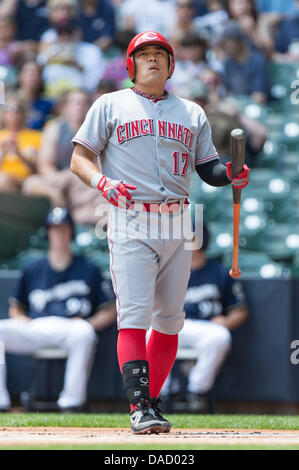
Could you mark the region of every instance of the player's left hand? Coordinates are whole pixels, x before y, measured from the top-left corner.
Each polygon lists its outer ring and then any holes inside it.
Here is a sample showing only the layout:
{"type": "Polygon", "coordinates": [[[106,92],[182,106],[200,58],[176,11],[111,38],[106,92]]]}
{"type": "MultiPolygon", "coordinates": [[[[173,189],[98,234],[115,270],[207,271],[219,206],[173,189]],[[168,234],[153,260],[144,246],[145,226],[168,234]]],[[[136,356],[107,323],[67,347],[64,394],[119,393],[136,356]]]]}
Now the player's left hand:
{"type": "Polygon", "coordinates": [[[250,170],[246,164],[243,165],[243,169],[242,170],[238,175],[237,177],[233,178],[232,177],[232,163],[227,161],[226,165],[226,169],[227,177],[230,179],[231,183],[235,188],[240,189],[244,188],[249,182],[249,178],[250,170]]]}
{"type": "Polygon", "coordinates": [[[104,175],[103,175],[97,187],[102,193],[104,198],[113,205],[117,207],[124,208],[128,208],[131,203],[132,196],[129,191],[138,189],[136,187],[125,182],[120,180],[115,180],[111,179],[104,175]]]}

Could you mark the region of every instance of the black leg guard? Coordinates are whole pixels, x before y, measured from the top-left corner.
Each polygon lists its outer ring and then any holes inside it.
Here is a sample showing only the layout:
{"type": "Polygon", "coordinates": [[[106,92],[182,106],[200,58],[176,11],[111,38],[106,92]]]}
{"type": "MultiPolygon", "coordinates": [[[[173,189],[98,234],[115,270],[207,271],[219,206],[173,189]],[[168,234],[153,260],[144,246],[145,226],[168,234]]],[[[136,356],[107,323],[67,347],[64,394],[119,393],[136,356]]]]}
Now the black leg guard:
{"type": "Polygon", "coordinates": [[[123,364],[122,372],[124,383],[125,391],[130,404],[135,405],[139,403],[144,400],[149,401],[150,397],[149,388],[149,365],[147,361],[141,360],[134,361],[129,361],[123,364]]]}

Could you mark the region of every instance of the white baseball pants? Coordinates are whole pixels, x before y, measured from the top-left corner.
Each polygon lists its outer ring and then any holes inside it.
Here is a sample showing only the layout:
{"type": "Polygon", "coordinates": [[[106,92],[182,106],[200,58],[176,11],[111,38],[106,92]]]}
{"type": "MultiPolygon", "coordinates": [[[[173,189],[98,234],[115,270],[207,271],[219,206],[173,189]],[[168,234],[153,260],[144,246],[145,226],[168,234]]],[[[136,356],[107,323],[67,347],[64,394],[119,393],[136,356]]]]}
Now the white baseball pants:
{"type": "Polygon", "coordinates": [[[108,237],[110,252],[110,264],[111,276],[117,301],[118,328],[134,328],[147,329],[151,326],[157,331],[167,334],[177,334],[183,326],[185,314],[183,307],[188,282],[190,275],[192,253],[190,248],[186,249],[186,241],[182,233],[183,222],[191,228],[190,214],[188,209],[173,214],[143,213],[135,214],[129,210],[117,209],[112,207],[109,214],[108,237]]]}
{"type": "MultiPolygon", "coordinates": [[[[195,365],[191,369],[188,378],[188,391],[201,394],[208,392],[212,387],[216,378],[217,374],[231,347],[231,335],[228,329],[221,325],[210,321],[200,320],[194,320],[186,319],[183,328],[179,334],[178,348],[188,348],[196,350],[198,354],[198,358],[195,365]]],[[[168,377],[162,389],[162,393],[166,394],[170,392],[170,378],[168,377]]]]}
{"type": "MultiPolygon", "coordinates": [[[[79,406],[83,404],[86,400],[87,384],[91,369],[94,357],[97,336],[91,324],[82,319],[70,319],[54,316],[50,316],[31,320],[29,323],[16,319],[0,320],[0,341],[4,343],[5,352],[10,353],[24,355],[30,355],[42,348],[47,348],[58,347],[68,350],[68,356],[65,373],[63,390],[61,392],[57,403],[60,408],[79,406]]],[[[0,364],[0,408],[8,408],[10,405],[10,399],[6,385],[6,368],[5,364],[0,364]]]]}

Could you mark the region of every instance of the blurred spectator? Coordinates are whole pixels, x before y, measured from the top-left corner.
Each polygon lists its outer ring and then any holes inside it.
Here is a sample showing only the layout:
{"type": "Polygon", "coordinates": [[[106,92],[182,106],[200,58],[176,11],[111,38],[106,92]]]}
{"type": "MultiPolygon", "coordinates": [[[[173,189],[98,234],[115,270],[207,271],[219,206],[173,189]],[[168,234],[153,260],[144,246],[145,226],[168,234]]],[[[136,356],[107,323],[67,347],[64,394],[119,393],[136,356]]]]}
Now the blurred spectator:
{"type": "Polygon", "coordinates": [[[274,45],[272,36],[271,25],[265,18],[258,15],[255,5],[255,0],[227,0],[227,6],[229,17],[232,20],[237,21],[242,30],[247,36],[249,38],[252,45],[263,52],[269,54],[273,51],[274,45]]]}
{"type": "Polygon", "coordinates": [[[75,0],[48,0],[47,4],[48,14],[49,28],[41,35],[40,40],[39,48],[40,52],[51,44],[55,43],[58,39],[58,33],[56,28],[63,25],[67,24],[75,19],[78,12],[77,1],[75,0]]]}
{"type": "Polygon", "coordinates": [[[299,61],[299,0],[294,0],[294,4],[297,10],[293,15],[286,16],[282,19],[278,25],[275,37],[275,52],[272,58],[277,61],[299,61]]]}
{"type": "MultiPolygon", "coordinates": [[[[209,237],[208,228],[204,224],[202,243],[194,243],[194,248],[192,252],[192,260],[191,273],[186,294],[184,309],[186,313],[186,317],[183,328],[179,334],[179,349],[184,348],[196,350],[198,354],[196,363],[191,369],[188,375],[187,394],[187,400],[192,411],[206,411],[206,395],[212,389],[217,375],[231,347],[232,340],[231,331],[238,329],[246,320],[248,316],[248,310],[245,297],[241,283],[231,278],[226,267],[222,265],[220,261],[207,258],[205,252],[208,246],[209,237]]],[[[169,392],[169,378],[163,386],[163,393],[169,392]]],[[[195,238],[200,238],[198,233],[195,238]]]]}
{"type": "Polygon", "coordinates": [[[245,156],[245,160],[248,166],[254,167],[256,158],[262,150],[267,138],[267,130],[262,123],[254,119],[248,117],[241,112],[237,104],[232,98],[220,99],[217,100],[213,95],[214,89],[209,87],[200,80],[191,80],[187,85],[180,90],[180,96],[195,102],[203,108],[209,120],[213,136],[213,141],[223,163],[231,160],[230,137],[231,131],[235,128],[240,128],[244,129],[246,135],[245,156]]]}
{"type": "Polygon", "coordinates": [[[169,32],[168,37],[169,41],[176,50],[179,47],[180,43],[184,38],[190,34],[197,33],[193,22],[195,15],[195,4],[194,0],[176,0],[175,4],[176,6],[176,20],[171,31],[169,32]]]}
{"type": "Polygon", "coordinates": [[[43,97],[43,89],[42,68],[34,61],[30,61],[24,63],[19,72],[19,85],[16,93],[26,102],[28,110],[26,124],[29,128],[41,130],[53,109],[53,102],[50,100],[43,97]]]}
{"type": "Polygon", "coordinates": [[[0,16],[0,65],[5,66],[14,66],[18,63],[19,50],[18,43],[16,40],[16,25],[15,21],[13,17],[4,16],[0,16]]]}
{"type": "Polygon", "coordinates": [[[36,57],[37,49],[37,43],[30,41],[17,40],[17,24],[15,18],[12,16],[4,16],[0,15],[0,66],[11,67],[12,72],[14,67],[16,68],[20,66],[25,60],[29,59],[33,59],[36,57]]]}
{"type": "Polygon", "coordinates": [[[88,42],[93,43],[100,47],[103,51],[107,49],[112,45],[116,32],[115,25],[115,15],[113,6],[106,0],[80,0],[81,7],[78,20],[78,24],[83,33],[82,40],[88,42]]]}
{"type": "Polygon", "coordinates": [[[113,92],[117,90],[118,88],[115,87],[115,82],[112,80],[102,80],[99,85],[94,95],[93,96],[93,101],[94,101],[98,98],[104,94],[113,92]]]}
{"type": "Polygon", "coordinates": [[[191,100],[199,105],[205,110],[208,106],[210,102],[210,90],[200,79],[194,79],[190,81],[184,87],[180,87],[177,92],[180,97],[191,100]]]}
{"type": "Polygon", "coordinates": [[[232,130],[236,128],[240,128],[244,129],[246,138],[245,153],[245,163],[253,169],[256,165],[256,159],[258,159],[258,155],[262,150],[267,139],[268,132],[265,126],[257,120],[250,118],[241,112],[237,104],[231,99],[220,100],[217,104],[206,107],[206,113],[209,120],[213,136],[213,140],[218,152],[221,156],[221,159],[224,164],[231,159],[230,135],[232,130]]]}
{"type": "Polygon", "coordinates": [[[228,14],[225,8],[224,4],[224,0],[206,0],[206,6],[208,10],[204,15],[198,16],[194,19],[194,25],[198,33],[204,37],[208,39],[212,39],[213,37],[225,23],[228,18],[228,14]]]}
{"type": "MultiPolygon", "coordinates": [[[[64,384],[57,403],[62,411],[75,412],[82,411],[87,402],[87,385],[94,357],[97,340],[96,332],[104,329],[114,323],[116,318],[114,295],[109,281],[103,279],[100,270],[90,260],[83,256],[74,256],[71,250],[71,243],[74,232],[74,225],[71,215],[65,209],[57,207],[50,211],[46,220],[47,237],[49,242],[49,249],[47,255],[26,264],[23,270],[14,295],[10,300],[9,319],[0,320],[0,339],[4,344],[7,353],[32,355],[41,348],[61,348],[67,350],[68,356],[65,371],[64,384]]],[[[5,412],[10,406],[10,399],[6,386],[6,365],[0,364],[0,408],[5,412]]]]}
{"type": "Polygon", "coordinates": [[[255,102],[264,103],[269,99],[270,91],[270,81],[268,63],[265,57],[258,52],[251,49],[248,44],[248,38],[235,21],[229,21],[218,38],[217,42],[224,54],[223,63],[223,70],[224,82],[228,93],[237,96],[250,96],[255,102]]]}
{"type": "Polygon", "coordinates": [[[24,186],[24,192],[33,195],[38,195],[49,197],[51,202],[52,207],[59,206],[66,207],[70,209],[76,223],[94,225],[99,219],[95,214],[96,208],[103,200],[101,196],[96,194],[93,189],[86,186],[70,171],[70,161],[73,150],[73,146],[71,140],[81,125],[91,104],[90,96],[85,92],[77,90],[66,93],[61,99],[58,109],[59,116],[47,122],[42,134],[42,141],[40,151],[38,157],[38,174],[33,176],[27,180],[24,186]]]}
{"type": "Polygon", "coordinates": [[[45,91],[47,95],[54,98],[59,96],[62,92],[73,89],[84,89],[93,94],[101,79],[105,69],[105,61],[100,48],[93,44],[77,40],[77,28],[73,22],[69,22],[55,27],[58,34],[58,40],[50,45],[39,54],[38,61],[43,67],[43,78],[45,85],[45,91]]]}
{"type": "Polygon", "coordinates": [[[184,85],[190,80],[199,76],[200,73],[208,66],[207,55],[208,41],[197,34],[189,34],[182,40],[177,54],[175,71],[169,82],[170,87],[178,89],[180,85],[184,85]]]}
{"type": "Polygon", "coordinates": [[[296,8],[294,3],[290,0],[256,0],[256,4],[257,8],[260,13],[273,13],[288,14],[292,14],[296,12],[296,8]]]}
{"type": "Polygon", "coordinates": [[[199,77],[202,83],[208,87],[209,91],[209,102],[210,104],[214,103],[215,104],[219,102],[219,100],[224,98],[226,94],[226,90],[225,88],[223,79],[220,73],[215,70],[207,67],[201,72],[199,77]]]}
{"type": "Polygon", "coordinates": [[[123,30],[117,32],[116,37],[114,43],[114,53],[112,57],[106,61],[106,66],[105,71],[103,76],[103,80],[113,81],[117,90],[123,88],[123,82],[128,79],[128,74],[126,68],[126,55],[128,46],[131,40],[135,34],[129,31],[123,30]]]}
{"type": "Polygon", "coordinates": [[[36,172],[37,156],[40,147],[41,139],[41,132],[25,127],[26,117],[26,107],[20,98],[13,96],[7,98],[2,112],[2,128],[0,131],[0,190],[16,191],[21,190],[23,184],[27,177],[36,172]]]}
{"type": "Polygon", "coordinates": [[[126,29],[138,33],[149,30],[155,31],[159,32],[167,37],[172,31],[176,16],[175,11],[175,5],[173,1],[169,0],[149,0],[145,1],[135,0],[124,0],[124,1],[120,9],[120,17],[121,29],[126,29]]]}
{"type": "Polygon", "coordinates": [[[0,15],[8,16],[12,16],[16,18],[17,28],[17,40],[28,42],[28,46],[33,47],[37,45],[30,42],[32,41],[36,43],[39,41],[41,34],[45,31],[48,26],[47,12],[46,5],[46,0],[2,0],[0,4],[0,15]]]}

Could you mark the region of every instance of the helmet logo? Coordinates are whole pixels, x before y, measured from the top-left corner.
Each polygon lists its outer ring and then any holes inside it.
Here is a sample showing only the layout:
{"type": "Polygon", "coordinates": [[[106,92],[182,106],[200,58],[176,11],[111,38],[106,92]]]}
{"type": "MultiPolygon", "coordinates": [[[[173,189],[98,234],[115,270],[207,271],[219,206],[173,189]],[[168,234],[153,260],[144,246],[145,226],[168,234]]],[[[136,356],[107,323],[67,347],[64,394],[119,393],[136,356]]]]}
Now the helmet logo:
{"type": "Polygon", "coordinates": [[[142,39],[146,39],[150,40],[159,39],[158,35],[156,33],[152,32],[147,32],[142,35],[142,39]]]}

